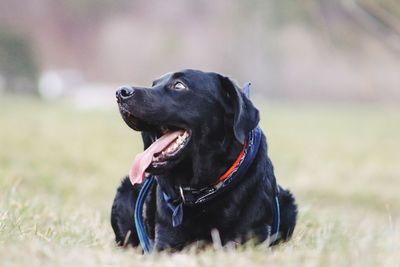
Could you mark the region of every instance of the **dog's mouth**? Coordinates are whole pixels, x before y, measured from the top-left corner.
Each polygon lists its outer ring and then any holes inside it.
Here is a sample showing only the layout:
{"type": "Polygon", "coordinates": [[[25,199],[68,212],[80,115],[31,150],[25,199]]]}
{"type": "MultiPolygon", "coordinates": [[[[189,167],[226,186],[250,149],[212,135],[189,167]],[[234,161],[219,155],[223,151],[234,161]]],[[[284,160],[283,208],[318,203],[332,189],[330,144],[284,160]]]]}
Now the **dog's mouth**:
{"type": "Polygon", "coordinates": [[[165,164],[169,161],[179,156],[180,152],[185,148],[189,141],[191,136],[189,130],[183,130],[171,131],[167,130],[160,138],[156,140],[153,144],[160,142],[159,139],[166,138],[170,139],[169,136],[173,136],[170,138],[176,138],[170,143],[166,147],[159,146],[163,149],[153,154],[152,163],[151,161],[152,167],[157,167],[165,164]]]}
{"type": "Polygon", "coordinates": [[[159,126],[142,120],[137,118],[127,111],[121,110],[122,115],[126,123],[133,129],[137,131],[149,131],[155,133],[154,139],[153,143],[144,151],[136,155],[135,159],[129,172],[129,176],[132,184],[138,183],[142,183],[146,172],[147,171],[153,172],[171,165],[180,159],[184,153],[185,148],[187,147],[191,139],[191,130],[171,125],[163,125],[159,126]]]}

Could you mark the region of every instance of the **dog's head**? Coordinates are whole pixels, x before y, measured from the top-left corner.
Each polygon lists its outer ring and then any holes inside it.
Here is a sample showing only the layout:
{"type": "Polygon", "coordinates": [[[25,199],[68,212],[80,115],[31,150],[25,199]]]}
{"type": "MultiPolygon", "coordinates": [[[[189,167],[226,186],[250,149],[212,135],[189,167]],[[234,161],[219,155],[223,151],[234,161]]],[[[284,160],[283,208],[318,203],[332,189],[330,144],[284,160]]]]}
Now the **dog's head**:
{"type": "Polygon", "coordinates": [[[259,121],[259,115],[258,111],[235,83],[228,78],[216,73],[208,73],[195,70],[185,70],[178,72],[165,74],[153,82],[150,88],[124,86],[117,90],[116,94],[120,112],[127,125],[137,131],[141,131],[146,150],[138,155],[131,170],[130,176],[132,182],[140,182],[145,171],[155,174],[161,174],[175,169],[184,163],[191,166],[193,175],[200,168],[204,172],[200,175],[208,175],[206,166],[199,168],[198,164],[208,165],[216,172],[225,167],[217,165],[231,165],[229,154],[223,159],[224,152],[241,147],[249,131],[256,127],[259,121]]]}

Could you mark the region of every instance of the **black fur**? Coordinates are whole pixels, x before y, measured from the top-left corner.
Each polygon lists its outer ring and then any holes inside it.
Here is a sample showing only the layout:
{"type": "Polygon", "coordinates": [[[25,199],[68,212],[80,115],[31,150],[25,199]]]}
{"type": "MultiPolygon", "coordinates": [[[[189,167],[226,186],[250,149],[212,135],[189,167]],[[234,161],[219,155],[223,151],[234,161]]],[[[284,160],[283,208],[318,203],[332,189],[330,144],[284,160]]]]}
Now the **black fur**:
{"type": "MultiPolygon", "coordinates": [[[[178,250],[195,241],[211,241],[211,230],[218,230],[222,243],[234,242],[243,243],[252,238],[257,242],[265,241],[269,235],[269,229],[273,222],[274,210],[273,206],[275,178],[272,164],[267,154],[267,144],[264,134],[259,150],[244,179],[233,188],[215,199],[200,206],[192,207],[185,206],[183,224],[173,228],[171,221],[171,213],[162,197],[161,187],[166,184],[200,188],[212,184],[232,165],[241,149],[247,133],[259,124],[259,113],[252,103],[231,80],[218,74],[191,70],[185,70],[180,72],[166,74],[154,82],[151,88],[129,87],[129,94],[117,90],[117,97],[122,117],[128,125],[135,130],[141,131],[145,149],[161,134],[161,126],[191,130],[191,139],[181,153],[162,167],[149,166],[147,172],[157,175],[159,184],[154,185],[145,205],[144,217],[149,236],[155,240],[154,244],[157,250],[178,250]],[[176,82],[184,83],[185,88],[176,88],[176,82]]],[[[117,243],[121,245],[128,244],[138,246],[138,239],[133,220],[133,210],[140,185],[132,186],[126,177],[117,191],[112,208],[111,221],[117,243]]],[[[297,210],[294,197],[289,191],[280,188],[279,198],[281,214],[279,240],[287,240],[292,234],[296,224],[297,210]]]]}

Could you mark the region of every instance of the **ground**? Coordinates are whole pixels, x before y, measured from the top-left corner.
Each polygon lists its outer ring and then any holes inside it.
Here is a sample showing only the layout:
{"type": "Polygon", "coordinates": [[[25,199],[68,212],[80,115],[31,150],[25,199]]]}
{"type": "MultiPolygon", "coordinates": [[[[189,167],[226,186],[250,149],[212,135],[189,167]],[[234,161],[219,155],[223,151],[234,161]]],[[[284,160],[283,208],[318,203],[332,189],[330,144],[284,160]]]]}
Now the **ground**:
{"type": "Polygon", "coordinates": [[[298,224],[292,240],[273,249],[250,245],[236,250],[213,248],[198,252],[193,249],[172,255],[164,254],[142,256],[138,250],[117,248],[114,244],[112,231],[109,221],[110,208],[115,190],[122,176],[126,174],[134,155],[142,149],[139,135],[128,128],[120,118],[116,108],[83,110],[62,102],[53,103],[7,97],[0,100],[0,266],[175,266],[320,266],[400,266],[400,239],[399,226],[400,204],[400,109],[393,107],[351,105],[329,105],[274,103],[256,103],[262,112],[261,126],[267,134],[270,145],[270,152],[280,184],[291,189],[297,198],[300,209],[298,224]]]}

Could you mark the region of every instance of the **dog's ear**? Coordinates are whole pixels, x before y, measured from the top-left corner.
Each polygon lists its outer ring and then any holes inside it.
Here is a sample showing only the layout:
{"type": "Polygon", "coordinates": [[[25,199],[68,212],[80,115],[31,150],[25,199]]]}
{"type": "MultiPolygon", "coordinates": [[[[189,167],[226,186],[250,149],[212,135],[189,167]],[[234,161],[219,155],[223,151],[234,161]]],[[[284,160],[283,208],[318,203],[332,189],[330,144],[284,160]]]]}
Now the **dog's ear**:
{"type": "Polygon", "coordinates": [[[249,132],[257,126],[259,122],[259,112],[236,84],[230,79],[226,77],[219,75],[224,96],[227,102],[223,105],[226,112],[234,114],[233,131],[236,138],[239,142],[243,144],[249,132]]]}

